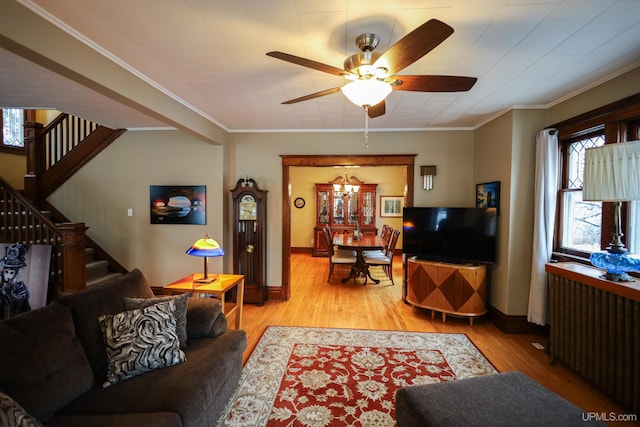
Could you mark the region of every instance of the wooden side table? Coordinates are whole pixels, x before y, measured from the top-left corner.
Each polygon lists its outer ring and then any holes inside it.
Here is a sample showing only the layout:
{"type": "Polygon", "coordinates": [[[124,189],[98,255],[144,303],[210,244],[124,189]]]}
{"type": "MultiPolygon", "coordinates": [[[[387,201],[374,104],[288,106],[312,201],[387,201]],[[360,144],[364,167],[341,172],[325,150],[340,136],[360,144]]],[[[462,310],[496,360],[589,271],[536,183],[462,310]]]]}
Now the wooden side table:
{"type": "Polygon", "coordinates": [[[222,302],[222,312],[227,316],[235,312],[235,329],[241,329],[244,292],[244,275],[222,274],[214,275],[218,278],[210,284],[202,284],[194,283],[194,279],[202,278],[203,274],[191,274],[161,288],[164,294],[171,294],[189,292],[193,295],[204,294],[209,295],[213,295],[222,302]],[[236,298],[235,303],[227,300],[226,293],[236,288],[236,298]]]}

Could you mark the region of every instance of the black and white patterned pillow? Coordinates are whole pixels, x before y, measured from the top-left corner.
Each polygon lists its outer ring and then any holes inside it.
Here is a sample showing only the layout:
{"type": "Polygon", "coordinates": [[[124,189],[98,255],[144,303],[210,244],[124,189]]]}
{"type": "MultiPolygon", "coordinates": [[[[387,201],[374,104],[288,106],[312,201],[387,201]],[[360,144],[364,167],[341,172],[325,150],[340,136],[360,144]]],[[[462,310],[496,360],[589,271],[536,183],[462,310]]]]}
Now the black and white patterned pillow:
{"type": "Polygon", "coordinates": [[[23,427],[44,427],[37,419],[30,415],[12,398],[4,393],[0,391],[0,426],[23,427]]]}
{"type": "Polygon", "coordinates": [[[152,305],[170,300],[174,301],[176,305],[176,311],[175,315],[176,323],[176,331],[180,344],[181,349],[187,346],[188,333],[187,335],[187,310],[189,293],[185,293],[177,296],[171,296],[147,298],[139,298],[125,297],[124,300],[125,310],[130,310],[147,307],[152,305]]]}
{"type": "Polygon", "coordinates": [[[172,299],[165,302],[142,308],[110,315],[103,315],[98,318],[103,334],[108,359],[107,378],[103,384],[105,388],[116,383],[149,371],[178,364],[186,361],[185,353],[180,349],[178,338],[176,334],[175,303],[172,299]]]}

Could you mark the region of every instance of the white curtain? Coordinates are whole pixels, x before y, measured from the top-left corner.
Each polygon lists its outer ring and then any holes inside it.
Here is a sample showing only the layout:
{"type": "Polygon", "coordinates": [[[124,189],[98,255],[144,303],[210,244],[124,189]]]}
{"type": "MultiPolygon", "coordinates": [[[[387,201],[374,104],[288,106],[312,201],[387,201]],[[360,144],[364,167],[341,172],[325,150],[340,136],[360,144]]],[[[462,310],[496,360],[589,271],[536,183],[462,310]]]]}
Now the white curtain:
{"type": "Polygon", "coordinates": [[[538,132],[536,136],[536,163],[535,168],[533,248],[528,313],[528,321],[536,324],[543,325],[547,323],[548,300],[547,289],[547,275],[545,271],[545,265],[551,258],[552,254],[557,192],[558,188],[558,159],[559,155],[557,133],[555,129],[545,129],[538,132]]]}

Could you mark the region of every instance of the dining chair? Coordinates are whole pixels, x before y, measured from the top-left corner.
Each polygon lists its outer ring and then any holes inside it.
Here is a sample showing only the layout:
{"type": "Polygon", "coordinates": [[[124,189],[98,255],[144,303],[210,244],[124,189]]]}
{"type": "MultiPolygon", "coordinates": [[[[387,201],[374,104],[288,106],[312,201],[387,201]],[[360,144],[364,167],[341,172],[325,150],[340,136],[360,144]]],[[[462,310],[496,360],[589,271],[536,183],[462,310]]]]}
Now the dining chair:
{"type": "Polygon", "coordinates": [[[386,224],[384,224],[382,229],[381,231],[381,235],[380,235],[383,240],[388,243],[390,239],[393,229],[390,225],[386,224]]]}
{"type": "MultiPolygon", "coordinates": [[[[334,233],[331,228],[327,223],[325,226],[325,231],[328,232],[329,236],[329,241],[330,241],[333,248],[334,255],[353,256],[357,256],[356,251],[347,249],[342,249],[337,246],[333,244],[333,241],[334,233]]],[[[329,242],[327,242],[327,245],[329,245],[329,242]]]]}
{"type": "Polygon", "coordinates": [[[384,254],[382,255],[374,254],[368,255],[364,254],[364,261],[367,267],[368,268],[374,266],[381,266],[384,272],[391,281],[393,286],[395,284],[393,278],[393,261],[395,248],[400,234],[400,230],[393,230],[389,243],[384,254]]]}
{"type": "MultiPolygon", "coordinates": [[[[327,282],[329,282],[334,269],[334,265],[346,265],[351,267],[351,269],[355,269],[357,261],[356,252],[348,250],[341,250],[335,251],[332,238],[329,230],[326,228],[322,230],[326,240],[329,257],[329,272],[327,282]]],[[[354,283],[355,281],[355,275],[354,277],[354,283]]]]}
{"type": "Polygon", "coordinates": [[[371,257],[376,256],[380,256],[384,257],[387,255],[388,247],[390,243],[392,235],[394,231],[393,227],[386,224],[384,224],[381,233],[380,237],[382,238],[385,243],[385,247],[381,249],[367,250],[363,252],[363,256],[369,256],[371,257]]]}

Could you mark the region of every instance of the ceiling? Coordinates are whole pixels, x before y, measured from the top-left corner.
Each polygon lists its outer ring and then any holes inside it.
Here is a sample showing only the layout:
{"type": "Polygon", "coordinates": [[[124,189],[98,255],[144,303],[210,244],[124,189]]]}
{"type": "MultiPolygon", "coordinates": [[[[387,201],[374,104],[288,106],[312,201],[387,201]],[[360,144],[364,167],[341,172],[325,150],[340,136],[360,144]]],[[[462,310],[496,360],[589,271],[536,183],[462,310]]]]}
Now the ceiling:
{"type": "MultiPolygon", "coordinates": [[[[426,21],[435,17],[452,26],[456,32],[431,52],[397,74],[446,74],[478,77],[477,84],[467,93],[426,93],[393,91],[386,100],[386,115],[368,120],[371,129],[394,129],[475,128],[511,108],[545,108],[583,90],[640,65],[640,0],[378,0],[109,0],[17,0],[41,16],[91,46],[186,107],[229,132],[281,130],[338,130],[363,129],[365,113],[339,93],[290,105],[281,105],[283,101],[344,84],[342,78],[268,57],[267,51],[278,50],[341,68],[345,57],[357,52],[355,37],[367,31],[380,35],[380,52],[426,21]]],[[[118,97],[96,91],[0,47],[0,107],[57,108],[117,128],[161,127],[171,124],[138,108],[118,102],[118,97]]]]}

